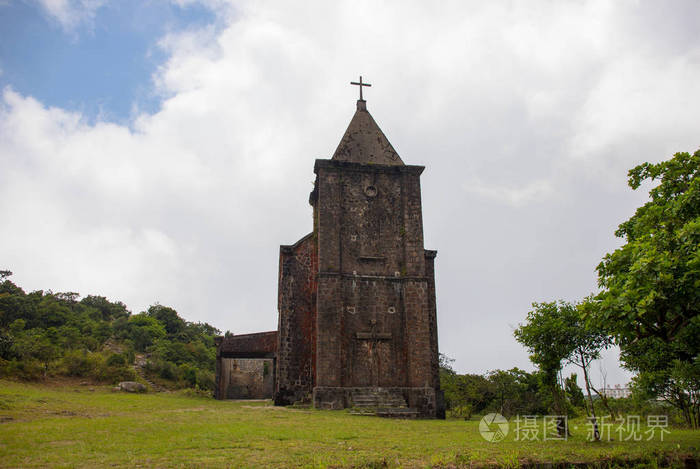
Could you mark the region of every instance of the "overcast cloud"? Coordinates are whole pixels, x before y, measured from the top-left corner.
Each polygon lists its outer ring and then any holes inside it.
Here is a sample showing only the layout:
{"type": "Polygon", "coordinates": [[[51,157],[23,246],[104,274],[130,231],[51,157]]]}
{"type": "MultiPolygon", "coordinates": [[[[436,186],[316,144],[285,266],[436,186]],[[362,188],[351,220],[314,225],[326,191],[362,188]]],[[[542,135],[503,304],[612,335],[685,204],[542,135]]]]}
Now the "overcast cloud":
{"type": "MultiPolygon", "coordinates": [[[[361,75],[374,86],[364,92],[370,111],[406,164],[426,165],[422,180],[426,249],[437,249],[436,272],[440,346],[461,371],[477,372],[516,366],[532,370],[525,351],[511,336],[533,301],[577,300],[596,290],[595,267],[603,255],[620,245],[612,233],[646,198],[626,187],[626,170],[644,161],[661,161],[676,152],[700,148],[700,41],[697,34],[699,2],[375,2],[202,2],[217,11],[219,25],[168,33],[159,44],[168,57],[152,78],[153,90],[164,98],[156,114],[136,113],[129,125],[87,118],[79,113],[50,106],[5,87],[0,105],[0,267],[15,271],[14,281],[26,288],[98,294],[123,301],[136,313],[157,302],[175,307],[185,318],[239,333],[276,329],[278,246],[294,242],[313,229],[308,194],[312,187],[314,158],[330,158],[354,112],[357,89],[348,83],[361,75]]],[[[101,2],[41,1],[66,28],[93,15],[101,2]],[[95,7],[79,14],[70,5],[95,7]]],[[[613,366],[614,355],[608,360],[609,381],[622,383],[626,378],[613,366]]]]}

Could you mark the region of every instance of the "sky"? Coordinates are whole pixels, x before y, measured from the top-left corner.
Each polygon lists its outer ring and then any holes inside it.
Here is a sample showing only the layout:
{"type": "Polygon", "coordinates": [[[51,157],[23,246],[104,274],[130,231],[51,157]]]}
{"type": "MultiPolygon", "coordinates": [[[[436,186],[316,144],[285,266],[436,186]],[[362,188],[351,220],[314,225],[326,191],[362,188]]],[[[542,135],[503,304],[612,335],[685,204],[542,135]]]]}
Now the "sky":
{"type": "MultiPolygon", "coordinates": [[[[514,340],[513,332],[536,301],[579,300],[597,290],[596,264],[621,244],[613,231],[645,201],[649,185],[633,192],[626,184],[627,170],[643,162],[657,162],[700,147],[700,38],[697,33],[698,1],[439,2],[396,1],[54,0],[0,0],[0,227],[0,268],[14,271],[13,280],[27,291],[46,289],[102,295],[125,303],[134,314],[156,303],[174,307],[186,320],[207,322],[224,331],[242,333],[277,329],[278,245],[293,243],[313,229],[308,194],[312,188],[314,159],[331,157],[354,112],[359,74],[373,86],[364,90],[368,108],[405,163],[426,166],[422,179],[425,248],[438,250],[436,265],[439,346],[461,372],[482,373],[492,369],[533,368],[525,349],[514,340]]],[[[624,384],[630,375],[618,367],[616,349],[594,366],[593,381],[624,384]]]]}

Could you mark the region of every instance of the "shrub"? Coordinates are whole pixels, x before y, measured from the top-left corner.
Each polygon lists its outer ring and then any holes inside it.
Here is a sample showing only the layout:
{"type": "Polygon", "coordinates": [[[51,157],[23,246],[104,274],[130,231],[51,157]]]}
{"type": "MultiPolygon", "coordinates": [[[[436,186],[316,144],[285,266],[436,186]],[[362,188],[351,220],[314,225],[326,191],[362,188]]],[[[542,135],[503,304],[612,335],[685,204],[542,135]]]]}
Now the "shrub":
{"type": "Polygon", "coordinates": [[[83,377],[94,376],[96,369],[100,366],[103,359],[101,355],[94,353],[90,353],[84,350],[73,350],[66,353],[61,361],[62,370],[66,375],[71,376],[83,377]]]}
{"type": "Polygon", "coordinates": [[[466,405],[457,406],[453,408],[451,415],[456,418],[461,418],[465,420],[470,420],[472,413],[472,406],[469,404],[464,404],[466,405]]]}
{"type": "Polygon", "coordinates": [[[14,355],[13,351],[14,341],[13,337],[11,335],[4,332],[0,331],[0,359],[4,359],[7,360],[12,359],[14,355]]]}
{"type": "Polygon", "coordinates": [[[114,367],[124,366],[127,364],[127,360],[124,354],[112,353],[108,358],[106,362],[107,366],[114,367]]]}
{"type": "Polygon", "coordinates": [[[163,360],[158,359],[158,360],[151,361],[149,360],[144,368],[148,373],[154,374],[163,379],[170,380],[176,380],[178,376],[178,369],[173,363],[163,360]]]}
{"type": "Polygon", "coordinates": [[[36,381],[42,378],[44,372],[44,368],[37,360],[27,359],[23,360],[14,358],[8,361],[0,359],[0,377],[16,377],[23,380],[30,381],[36,381]]]}
{"type": "Polygon", "coordinates": [[[196,384],[200,389],[208,391],[213,391],[215,388],[215,374],[208,370],[203,370],[201,369],[196,371],[196,384]]]}
{"type": "Polygon", "coordinates": [[[135,381],[137,378],[137,374],[132,368],[125,366],[104,366],[97,370],[96,371],[95,378],[99,381],[115,384],[122,381],[135,381]]]}
{"type": "Polygon", "coordinates": [[[179,373],[183,380],[187,385],[192,387],[196,385],[197,383],[196,369],[188,364],[182,364],[179,368],[179,373]]]}

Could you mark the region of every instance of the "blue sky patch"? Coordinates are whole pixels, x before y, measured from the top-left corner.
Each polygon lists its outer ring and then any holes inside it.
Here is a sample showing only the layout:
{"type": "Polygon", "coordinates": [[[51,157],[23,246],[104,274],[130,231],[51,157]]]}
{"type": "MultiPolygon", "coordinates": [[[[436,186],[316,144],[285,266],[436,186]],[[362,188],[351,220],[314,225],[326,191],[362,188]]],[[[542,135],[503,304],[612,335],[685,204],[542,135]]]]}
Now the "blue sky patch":
{"type": "Polygon", "coordinates": [[[200,27],[217,21],[215,13],[200,5],[181,7],[165,1],[121,0],[103,6],[97,10],[94,20],[81,23],[73,31],[67,31],[36,4],[23,1],[16,1],[0,7],[0,87],[9,86],[24,95],[31,95],[45,104],[83,113],[90,122],[98,119],[124,123],[129,121],[134,108],[151,113],[157,111],[162,97],[155,94],[151,77],[156,69],[167,57],[157,45],[158,39],[168,32],[200,27]]]}

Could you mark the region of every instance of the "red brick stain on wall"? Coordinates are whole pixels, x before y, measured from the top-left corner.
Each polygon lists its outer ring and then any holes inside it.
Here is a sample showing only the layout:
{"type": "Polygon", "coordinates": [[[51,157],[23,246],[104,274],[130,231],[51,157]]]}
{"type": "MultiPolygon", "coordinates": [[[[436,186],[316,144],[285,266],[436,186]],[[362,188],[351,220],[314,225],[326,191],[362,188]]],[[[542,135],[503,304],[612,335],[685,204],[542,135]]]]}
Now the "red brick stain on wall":
{"type": "Polygon", "coordinates": [[[293,245],[280,247],[279,285],[278,298],[279,321],[278,326],[279,330],[276,391],[275,402],[280,405],[291,404],[298,401],[307,400],[315,384],[316,373],[315,366],[316,332],[316,296],[317,286],[316,273],[318,268],[316,242],[316,236],[312,232],[293,245]]]}

